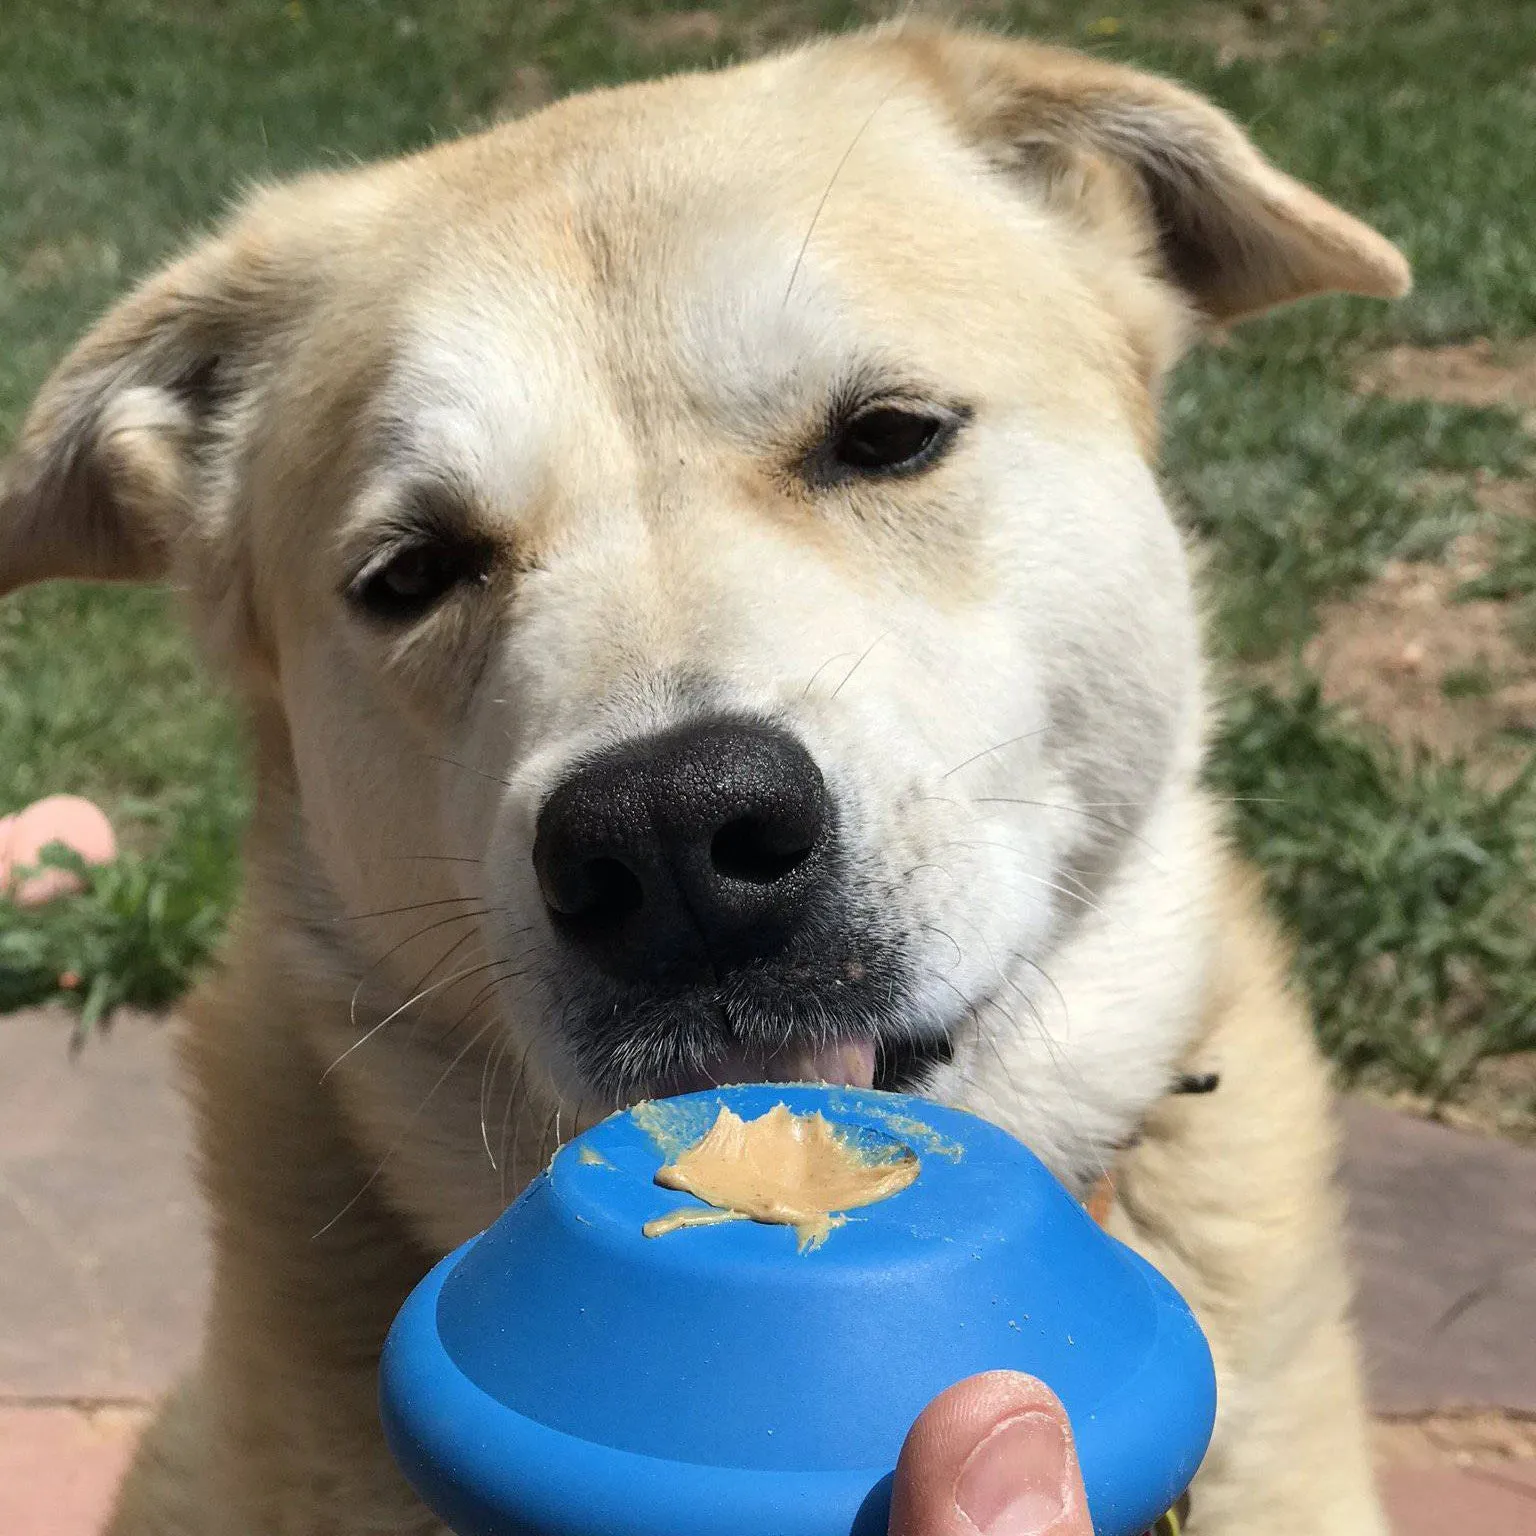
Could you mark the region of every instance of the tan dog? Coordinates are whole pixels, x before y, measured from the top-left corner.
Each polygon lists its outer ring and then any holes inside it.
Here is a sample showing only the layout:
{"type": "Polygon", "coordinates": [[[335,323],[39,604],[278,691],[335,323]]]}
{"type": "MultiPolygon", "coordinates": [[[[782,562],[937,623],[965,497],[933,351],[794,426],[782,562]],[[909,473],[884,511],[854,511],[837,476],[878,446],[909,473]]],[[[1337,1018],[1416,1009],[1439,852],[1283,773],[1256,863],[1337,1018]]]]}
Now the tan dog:
{"type": "Polygon", "coordinates": [[[1269,166],[1223,114],[1163,80],[1040,47],[912,28],[847,37],[733,69],[576,97],[518,123],[392,163],[273,188],[106,317],[46,385],[4,474],[0,588],[52,577],[170,579],[249,702],[259,786],[245,906],[222,973],[199,1001],[187,1047],[217,1259],[203,1364],[151,1430],[112,1527],[117,1536],[361,1536],[435,1529],[389,1465],[374,1418],[374,1362],[394,1308],[433,1258],[487,1223],[559,1138],[619,1102],[725,1077],[814,1078],[917,1087],[1011,1126],[1082,1193],[1115,1161],[1114,1229],[1164,1269],[1198,1308],[1220,1363],[1220,1426],[1192,1499],[1196,1536],[1368,1536],[1379,1531],[1348,1329],[1326,1079],[1250,881],[1230,870],[1200,791],[1202,673],[1184,549],[1152,472],[1158,385],[1196,329],[1327,290],[1399,295],[1408,270],[1387,242],[1269,166]],[[1212,1095],[1169,1093],[1189,1070],[1221,1073],[1212,1095]]]}

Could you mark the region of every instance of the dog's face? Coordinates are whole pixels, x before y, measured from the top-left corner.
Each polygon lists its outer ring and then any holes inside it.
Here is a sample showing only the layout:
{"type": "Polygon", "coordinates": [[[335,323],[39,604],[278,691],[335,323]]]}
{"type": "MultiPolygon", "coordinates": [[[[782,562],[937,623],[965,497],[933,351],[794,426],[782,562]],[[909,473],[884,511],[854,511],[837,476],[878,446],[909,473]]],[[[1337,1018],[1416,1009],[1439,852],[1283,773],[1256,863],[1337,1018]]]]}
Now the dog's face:
{"type": "Polygon", "coordinates": [[[1113,880],[1148,811],[1197,764],[1199,656],[1181,544],[1149,467],[1156,388],[1195,316],[1223,319],[1326,288],[1392,293],[1406,276],[1390,246],[1265,165],[1225,118],[1161,81],[1024,46],[913,32],[853,38],[726,72],[587,97],[414,159],[273,191],[103,322],[45,391],[8,473],[0,525],[0,586],[46,575],[173,574],[284,739],[308,881],[342,914],[413,909],[358,933],[355,950],[402,1002],[428,956],[397,941],[437,913],[443,952],[427,983],[484,1011],[563,1100],[593,1104],[764,1075],[911,1086],[1024,1016],[1051,955],[1113,880]]]}

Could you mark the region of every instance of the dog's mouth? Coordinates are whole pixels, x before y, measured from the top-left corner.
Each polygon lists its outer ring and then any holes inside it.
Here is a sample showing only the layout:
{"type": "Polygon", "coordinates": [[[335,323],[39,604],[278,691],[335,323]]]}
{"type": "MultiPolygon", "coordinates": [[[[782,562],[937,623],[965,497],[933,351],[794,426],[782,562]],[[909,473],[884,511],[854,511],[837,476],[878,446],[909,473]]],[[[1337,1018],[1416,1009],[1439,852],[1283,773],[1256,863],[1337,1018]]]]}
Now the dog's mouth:
{"type": "Polygon", "coordinates": [[[951,1060],[966,1017],[937,1015],[923,1004],[909,947],[889,922],[865,916],[857,892],[843,895],[834,910],[829,895],[776,953],[706,978],[645,977],[624,981],[568,952],[552,978],[559,1032],[576,1077],[593,1095],[627,1103],[741,1083],[814,1083],[887,1091],[923,1091],[935,1069],[951,1060]]]}
{"type": "Polygon", "coordinates": [[[948,1039],[894,1044],[865,1036],[816,1045],[797,1044],[766,1054],[737,1049],[726,1050],[699,1068],[675,1073],[656,1086],[655,1096],[664,1097],[738,1083],[810,1083],[898,1092],[921,1087],[930,1072],[951,1058],[954,1049],[948,1039]]]}

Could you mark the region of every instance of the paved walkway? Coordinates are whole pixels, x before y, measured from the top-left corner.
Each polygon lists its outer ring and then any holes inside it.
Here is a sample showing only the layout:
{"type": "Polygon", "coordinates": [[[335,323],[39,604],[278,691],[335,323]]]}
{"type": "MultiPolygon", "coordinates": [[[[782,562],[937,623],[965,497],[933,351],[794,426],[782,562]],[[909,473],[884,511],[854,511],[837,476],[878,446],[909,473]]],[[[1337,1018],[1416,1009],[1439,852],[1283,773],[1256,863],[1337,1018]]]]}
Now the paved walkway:
{"type": "MultiPolygon", "coordinates": [[[[171,1031],[150,1021],[126,1018],[72,1063],[65,1053],[67,1026],[56,1016],[24,1014],[0,1018],[0,1536],[96,1536],[151,1401],[189,1361],[207,1280],[206,1253],[189,1168],[186,1115],[172,1087],[171,1031]]],[[[1381,1427],[1383,1478],[1397,1536],[1536,1536],[1536,1152],[1435,1126],[1372,1107],[1350,1105],[1345,1173],[1362,1284],[1360,1315],[1375,1406],[1396,1421],[1381,1427]]]]}
{"type": "Polygon", "coordinates": [[[1360,1311],[1375,1407],[1383,1414],[1412,1415],[1454,1406],[1498,1406],[1536,1420],[1536,1152],[1507,1142],[1452,1129],[1366,1104],[1352,1103],[1346,1109],[1347,1136],[1343,1175],[1350,1202],[1355,1259],[1363,1296],[1360,1311]]]}

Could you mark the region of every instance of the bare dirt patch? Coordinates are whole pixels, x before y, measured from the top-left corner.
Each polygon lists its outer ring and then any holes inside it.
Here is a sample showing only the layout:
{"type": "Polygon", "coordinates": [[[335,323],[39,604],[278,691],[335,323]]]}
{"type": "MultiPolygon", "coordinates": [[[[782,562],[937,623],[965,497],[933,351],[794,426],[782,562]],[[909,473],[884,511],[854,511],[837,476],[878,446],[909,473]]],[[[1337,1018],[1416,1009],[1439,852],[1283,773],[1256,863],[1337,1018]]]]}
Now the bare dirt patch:
{"type": "Polygon", "coordinates": [[[495,104],[494,117],[501,121],[527,116],[553,101],[557,93],[552,75],[542,65],[531,63],[521,65],[513,69],[506,85],[495,104]]]}
{"type": "Polygon", "coordinates": [[[1528,422],[1536,417],[1536,338],[1507,343],[1480,338],[1466,343],[1436,347],[1397,346],[1368,360],[1356,373],[1356,384],[1362,391],[1402,399],[1420,399],[1449,404],[1515,409],[1526,413],[1528,422]]]}
{"type": "MultiPolygon", "coordinates": [[[[1374,581],[1347,600],[1326,605],[1304,655],[1321,680],[1325,697],[1347,707],[1402,746],[1468,762],[1487,783],[1504,783],[1525,763],[1536,740],[1536,659],[1512,631],[1510,604],[1493,600],[1461,601],[1461,589],[1487,571],[1494,552],[1494,531],[1502,518],[1536,517],[1536,481],[1486,480],[1474,489],[1483,516],[1478,526],[1456,539],[1438,561],[1389,562],[1374,581]]],[[[1393,398],[1518,410],[1536,431],[1536,338],[1507,343],[1481,338],[1466,343],[1437,347],[1398,346],[1376,355],[1356,370],[1357,388],[1393,398]]]]}
{"type": "Polygon", "coordinates": [[[686,11],[669,11],[646,16],[623,16],[618,24],[630,40],[652,49],[663,49],[683,47],[711,47],[719,43],[725,32],[724,20],[717,12],[706,8],[686,11]]]}
{"type": "Polygon", "coordinates": [[[1221,67],[1239,60],[1274,61],[1318,46],[1328,46],[1336,36],[1330,28],[1330,7],[1327,0],[1247,0],[1239,5],[1226,0],[1180,8],[1174,15],[1137,21],[1137,33],[1176,39],[1190,39],[1210,49],[1221,67]]]}
{"type": "Polygon", "coordinates": [[[16,281],[23,291],[42,289],[85,277],[117,278],[120,268],[120,253],[112,242],[95,242],[82,235],[73,235],[60,242],[47,242],[36,245],[25,254],[15,272],[16,281]]]}
{"type": "Polygon", "coordinates": [[[1474,493],[1478,507],[1491,518],[1506,517],[1522,517],[1536,520],[1536,479],[1499,479],[1487,478],[1478,484],[1474,493]]]}
{"type": "Polygon", "coordinates": [[[1477,1063],[1453,1100],[1446,1101],[1405,1089],[1388,1090],[1358,1083],[1352,1091],[1358,1096],[1390,1108],[1473,1133],[1499,1137],[1527,1145],[1536,1145],[1536,1051],[1521,1051],[1487,1057],[1477,1063]]]}
{"type": "Polygon", "coordinates": [[[1536,1051],[1524,1051],[1487,1058],[1478,1063],[1456,1109],[1468,1128],[1504,1135],[1526,1142],[1536,1142],[1536,1051]]]}
{"type": "MultiPolygon", "coordinates": [[[[1390,562],[1373,582],[1347,600],[1325,605],[1303,656],[1320,680],[1325,697],[1350,709],[1404,747],[1468,761],[1487,782],[1505,782],[1523,764],[1536,740],[1536,658],[1512,635],[1506,603],[1489,600],[1460,601],[1460,588],[1485,572],[1491,551],[1489,533],[1480,529],[1455,539],[1441,561],[1390,562]]],[[[1484,506],[1523,507],[1528,487],[1498,482],[1484,506]]]]}

